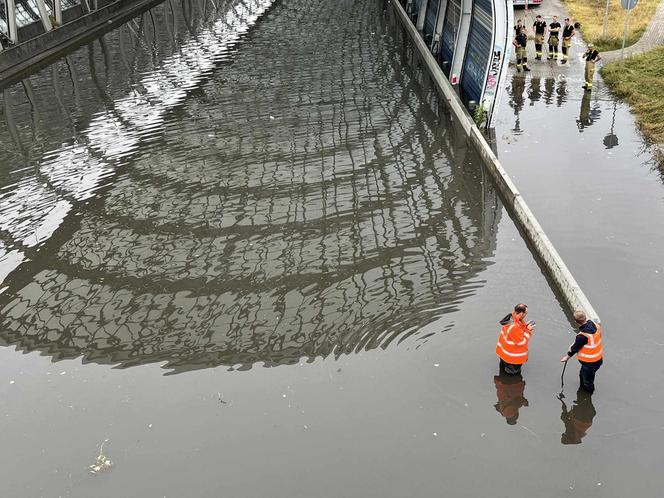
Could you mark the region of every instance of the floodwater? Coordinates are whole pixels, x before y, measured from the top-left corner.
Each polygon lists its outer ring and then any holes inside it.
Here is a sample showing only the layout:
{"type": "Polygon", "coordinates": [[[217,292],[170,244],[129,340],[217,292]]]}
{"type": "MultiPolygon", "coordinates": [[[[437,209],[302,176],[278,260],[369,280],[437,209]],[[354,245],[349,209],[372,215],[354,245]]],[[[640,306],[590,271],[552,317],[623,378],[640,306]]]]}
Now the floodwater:
{"type": "MultiPolygon", "coordinates": [[[[0,300],[0,480],[3,496],[139,497],[228,496],[501,496],[623,496],[629,491],[652,497],[660,487],[655,450],[663,437],[661,389],[636,400],[632,395],[630,361],[613,361],[598,373],[598,392],[592,399],[576,396],[575,366],[570,365],[561,402],[559,357],[572,339],[566,316],[475,157],[450,121],[391,16],[379,1],[232,0],[224,2],[166,2],[3,92],[0,128],[0,274],[3,278],[0,300]],[[539,325],[523,380],[497,377],[494,348],[499,318],[518,301],[527,301],[539,325]],[[94,475],[88,470],[101,451],[114,464],[94,475]]],[[[630,338],[613,339],[607,331],[608,348],[633,359],[630,338]]],[[[638,379],[642,393],[655,378],[638,379]]]]}

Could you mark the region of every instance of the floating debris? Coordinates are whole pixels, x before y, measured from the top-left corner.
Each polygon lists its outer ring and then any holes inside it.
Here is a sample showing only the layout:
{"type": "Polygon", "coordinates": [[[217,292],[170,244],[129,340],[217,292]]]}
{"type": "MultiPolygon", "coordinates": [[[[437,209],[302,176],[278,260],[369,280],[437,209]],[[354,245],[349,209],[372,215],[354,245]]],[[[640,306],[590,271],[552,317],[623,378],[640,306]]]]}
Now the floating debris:
{"type": "Polygon", "coordinates": [[[110,440],[106,439],[101,443],[99,454],[96,459],[94,464],[90,465],[89,469],[92,474],[97,474],[101,472],[105,471],[109,469],[114,465],[112,461],[107,457],[103,453],[103,445],[110,440]]]}

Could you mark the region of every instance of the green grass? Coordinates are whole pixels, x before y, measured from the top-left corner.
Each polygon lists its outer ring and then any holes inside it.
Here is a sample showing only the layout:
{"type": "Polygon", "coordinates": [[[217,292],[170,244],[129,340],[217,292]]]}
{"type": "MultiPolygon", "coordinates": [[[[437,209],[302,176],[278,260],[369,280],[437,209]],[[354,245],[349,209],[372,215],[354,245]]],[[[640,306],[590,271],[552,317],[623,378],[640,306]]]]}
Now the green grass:
{"type": "MultiPolygon", "coordinates": [[[[628,103],[636,117],[636,122],[643,134],[653,144],[664,144],[664,45],[640,55],[628,58],[608,64],[601,69],[601,73],[606,83],[614,94],[628,103]]],[[[659,161],[664,163],[664,157],[660,154],[659,161]]]]}
{"type": "MultiPolygon", "coordinates": [[[[573,22],[580,22],[582,35],[585,41],[594,43],[600,51],[607,51],[621,48],[623,35],[626,12],[621,6],[619,0],[609,0],[609,10],[607,36],[603,36],[603,21],[606,4],[606,0],[563,0],[570,13],[573,22]]],[[[639,0],[636,7],[631,11],[626,46],[633,44],[640,39],[656,10],[659,0],[639,0]]]]}

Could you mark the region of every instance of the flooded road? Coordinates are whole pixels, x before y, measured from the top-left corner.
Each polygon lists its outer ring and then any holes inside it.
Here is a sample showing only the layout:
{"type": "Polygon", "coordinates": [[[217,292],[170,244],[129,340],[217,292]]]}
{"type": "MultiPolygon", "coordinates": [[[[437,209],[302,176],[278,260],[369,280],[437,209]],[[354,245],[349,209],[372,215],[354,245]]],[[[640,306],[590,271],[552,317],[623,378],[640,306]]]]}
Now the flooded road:
{"type": "Polygon", "coordinates": [[[664,432],[657,407],[633,425],[625,415],[630,399],[626,386],[603,396],[625,372],[608,368],[598,373],[598,397],[577,399],[573,373],[561,405],[558,357],[572,339],[565,315],[497,196],[492,184],[446,114],[382,2],[237,0],[224,2],[167,2],[3,92],[0,128],[0,272],[4,278],[0,298],[1,481],[4,496],[243,496],[484,496],[514,487],[512,452],[527,477],[512,496],[624,496],[628,488],[648,494],[659,488],[643,453],[641,470],[624,474],[625,457],[638,462],[637,445],[655,445],[664,432]],[[539,325],[524,379],[513,384],[495,376],[498,365],[493,352],[499,319],[514,303],[526,300],[539,325]],[[106,439],[102,452],[114,465],[96,476],[88,472],[106,439]]]}
{"type": "MultiPolygon", "coordinates": [[[[5,342],[65,357],[77,357],[124,366],[163,361],[177,371],[211,366],[297,363],[302,356],[312,358],[378,347],[402,340],[456,307],[456,303],[479,286],[477,278],[493,253],[500,210],[493,187],[483,181],[481,168],[466,167],[465,150],[457,148],[453,131],[437,132],[438,116],[409,90],[411,83],[393,64],[382,36],[359,4],[349,3],[349,29],[355,35],[319,41],[315,23],[330,18],[338,7],[326,6],[309,27],[302,24],[301,4],[284,4],[275,20],[249,34],[225,66],[184,102],[179,80],[200,81],[215,52],[210,43],[200,44],[200,63],[191,68],[191,41],[155,70],[138,78],[129,97],[105,100],[113,105],[92,117],[79,137],[36,160],[37,175],[22,173],[1,202],[9,241],[29,258],[5,283],[9,289],[1,296],[5,342]],[[169,71],[175,60],[190,64],[185,75],[169,71]]],[[[248,24],[241,19],[220,30],[221,41],[229,37],[224,31],[248,24]]],[[[35,98],[35,108],[49,103],[35,98]]]]}

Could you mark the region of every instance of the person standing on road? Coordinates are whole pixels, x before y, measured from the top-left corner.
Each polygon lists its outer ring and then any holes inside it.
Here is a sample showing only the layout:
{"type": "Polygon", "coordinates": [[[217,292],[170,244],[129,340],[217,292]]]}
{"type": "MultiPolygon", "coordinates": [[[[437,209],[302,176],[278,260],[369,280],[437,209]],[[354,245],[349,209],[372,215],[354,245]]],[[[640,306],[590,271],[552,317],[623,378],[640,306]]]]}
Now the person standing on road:
{"type": "Polygon", "coordinates": [[[522,366],[528,361],[528,345],[531,338],[534,326],[534,322],[525,323],[525,318],[528,312],[528,307],[522,303],[516,305],[513,312],[504,317],[500,322],[502,326],[495,349],[496,353],[500,359],[500,371],[510,375],[520,374],[522,366]]]}
{"type": "Polygon", "coordinates": [[[572,39],[575,35],[575,28],[570,22],[570,18],[565,18],[564,23],[565,23],[562,34],[563,39],[562,42],[562,60],[561,64],[567,64],[569,56],[569,51],[572,45],[572,39]]]}
{"type": "Polygon", "coordinates": [[[548,59],[550,60],[559,58],[558,57],[559,34],[561,26],[557,19],[557,16],[553,16],[552,21],[549,25],[549,40],[548,38],[549,52],[548,59]]]}
{"type": "Polygon", "coordinates": [[[559,360],[566,363],[575,353],[581,365],[580,374],[580,384],[583,389],[592,394],[595,390],[594,381],[596,372],[601,366],[603,362],[603,350],[601,334],[601,326],[588,319],[584,311],[576,310],[573,315],[575,321],[579,326],[575,341],[570,347],[567,353],[559,360]]]}
{"type": "Polygon", "coordinates": [[[530,71],[527,65],[527,54],[526,50],[527,42],[527,36],[525,28],[518,31],[514,38],[513,42],[512,42],[515,48],[516,56],[516,62],[517,72],[521,72],[521,67],[526,72],[530,71]]]}
{"type": "Polygon", "coordinates": [[[534,23],[533,28],[535,32],[535,43],[536,55],[535,60],[542,60],[542,47],[544,43],[545,35],[547,27],[547,23],[543,20],[541,15],[537,15],[534,23]]]}
{"type": "Polygon", "coordinates": [[[592,83],[595,70],[595,65],[601,58],[599,51],[597,51],[592,43],[588,43],[587,50],[584,55],[585,65],[585,83],[583,86],[584,89],[590,91],[592,88],[593,83],[592,83]]]}

